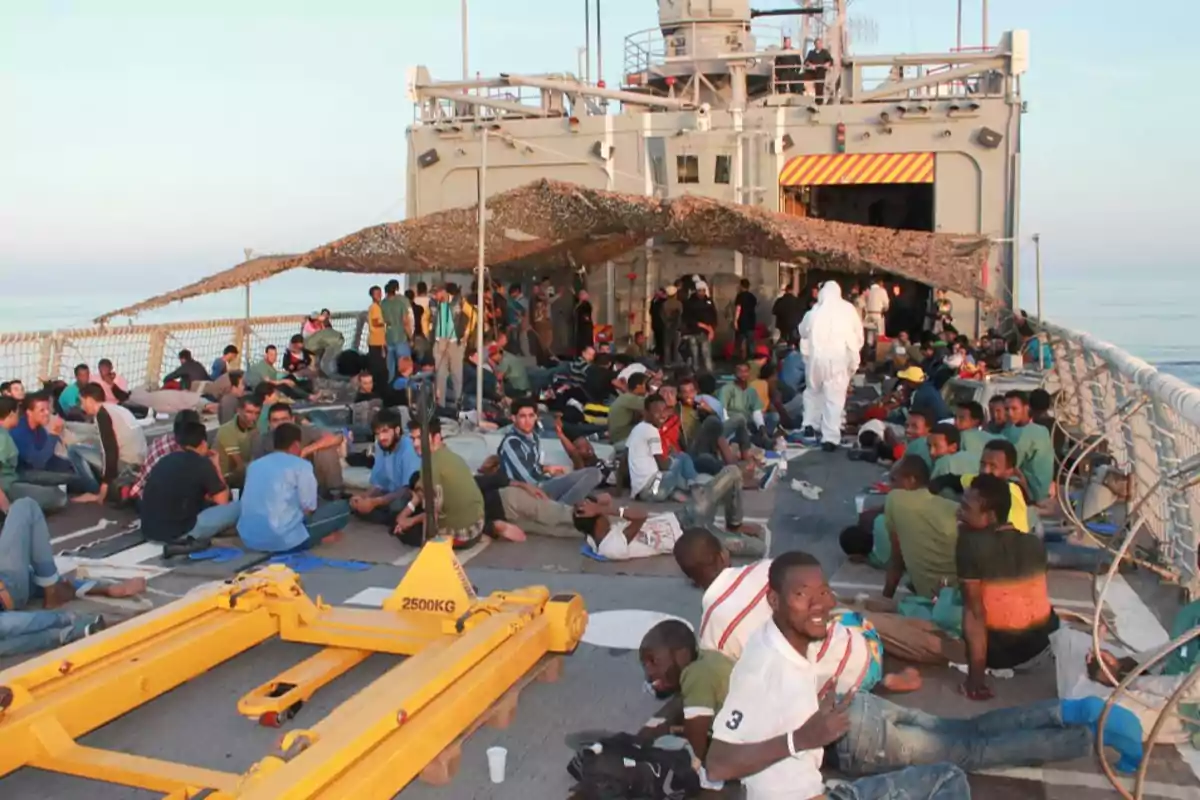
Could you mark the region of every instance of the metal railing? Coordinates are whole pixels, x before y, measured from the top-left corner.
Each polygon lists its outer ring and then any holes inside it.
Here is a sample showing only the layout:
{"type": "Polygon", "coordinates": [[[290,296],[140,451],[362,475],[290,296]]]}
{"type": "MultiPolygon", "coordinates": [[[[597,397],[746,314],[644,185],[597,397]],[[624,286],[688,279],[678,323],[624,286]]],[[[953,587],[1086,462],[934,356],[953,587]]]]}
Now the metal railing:
{"type": "Polygon", "coordinates": [[[1065,427],[1088,441],[1101,442],[1119,470],[1129,478],[1123,529],[1153,539],[1155,561],[1164,568],[1164,576],[1184,587],[1192,597],[1200,593],[1200,573],[1197,569],[1197,524],[1200,520],[1200,389],[1159,371],[1149,364],[1092,335],[1044,322],[1039,325],[1054,351],[1053,369],[1060,383],[1056,414],[1065,427]]]}
{"type": "MultiPolygon", "coordinates": [[[[699,40],[701,32],[713,29],[713,23],[692,23],[676,25],[674,34],[665,35],[662,28],[657,27],[636,32],[625,37],[624,44],[623,75],[628,76],[646,73],[672,59],[690,59],[694,54],[686,42],[699,40]]],[[[788,33],[787,27],[777,22],[756,20],[751,23],[749,29],[723,49],[724,54],[743,52],[761,57],[771,54],[762,52],[768,48],[781,48],[783,39],[788,33]]]]}
{"type": "MultiPolygon", "coordinates": [[[[178,367],[177,355],[180,350],[190,350],[194,359],[208,367],[230,343],[239,347],[242,366],[257,362],[268,344],[284,348],[292,336],[300,332],[306,318],[302,315],[295,315],[114,327],[99,327],[0,334],[0,382],[19,378],[31,390],[48,378],[71,380],[74,365],[86,363],[95,371],[97,361],[104,357],[112,361],[115,369],[130,387],[154,388],[161,385],[162,377],[178,367]]],[[[331,318],[334,327],[345,336],[347,347],[364,346],[365,312],[335,313],[331,318]]]]}

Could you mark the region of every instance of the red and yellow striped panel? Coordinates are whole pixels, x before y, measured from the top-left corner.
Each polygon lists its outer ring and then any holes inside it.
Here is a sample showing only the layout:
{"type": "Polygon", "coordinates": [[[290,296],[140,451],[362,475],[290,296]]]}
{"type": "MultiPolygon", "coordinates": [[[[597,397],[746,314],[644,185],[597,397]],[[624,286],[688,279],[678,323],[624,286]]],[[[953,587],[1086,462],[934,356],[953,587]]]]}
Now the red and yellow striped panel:
{"type": "Polygon", "coordinates": [[[866,154],[804,155],[796,156],[787,161],[780,175],[779,185],[786,186],[844,184],[917,184],[932,183],[934,179],[934,155],[930,153],[872,153],[866,154]]]}

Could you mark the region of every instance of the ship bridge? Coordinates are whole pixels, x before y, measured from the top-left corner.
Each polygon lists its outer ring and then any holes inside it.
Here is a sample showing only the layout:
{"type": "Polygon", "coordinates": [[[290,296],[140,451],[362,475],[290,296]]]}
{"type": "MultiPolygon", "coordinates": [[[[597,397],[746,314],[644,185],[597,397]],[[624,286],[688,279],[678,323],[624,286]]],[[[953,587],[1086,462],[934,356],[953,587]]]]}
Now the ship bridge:
{"type": "MultiPolygon", "coordinates": [[[[567,71],[531,75],[507,73],[467,80],[435,80],[424,67],[414,68],[408,85],[416,116],[409,131],[408,218],[478,203],[481,185],[488,197],[546,178],[598,189],[663,198],[695,195],[791,215],[890,228],[988,237],[994,242],[980,279],[999,305],[1009,305],[1018,291],[1017,232],[1020,159],[1021,78],[1028,68],[1028,33],[1005,31],[993,45],[931,53],[868,55],[850,49],[843,1],[828,9],[797,7],[807,33],[793,39],[776,12],[756,12],[747,0],[659,0],[659,27],[625,38],[620,87],[567,71]]],[[[720,308],[730,303],[742,277],[768,303],[788,281],[797,287],[826,276],[836,265],[819,262],[783,263],[724,250],[695,248],[660,237],[582,276],[598,302],[597,321],[613,324],[617,337],[648,327],[647,309],[655,288],[686,274],[705,276],[720,308]]],[[[923,315],[930,286],[897,279],[897,301],[923,315]]],[[[970,298],[951,295],[963,329],[987,327],[981,305],[970,298]]],[[[564,268],[551,276],[565,285],[572,271],[564,268]]]]}

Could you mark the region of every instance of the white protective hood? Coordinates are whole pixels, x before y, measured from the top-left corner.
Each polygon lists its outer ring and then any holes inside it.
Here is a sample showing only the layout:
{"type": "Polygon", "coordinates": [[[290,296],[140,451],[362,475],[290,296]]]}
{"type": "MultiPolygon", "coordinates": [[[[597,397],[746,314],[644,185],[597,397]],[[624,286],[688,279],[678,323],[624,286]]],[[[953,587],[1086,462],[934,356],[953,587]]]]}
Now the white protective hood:
{"type": "Polygon", "coordinates": [[[856,370],[860,362],[860,353],[864,344],[863,322],[854,306],[842,298],[841,288],[836,281],[827,281],[819,291],[816,305],[805,316],[799,327],[802,354],[807,362],[819,360],[843,365],[851,371],[856,370]]]}

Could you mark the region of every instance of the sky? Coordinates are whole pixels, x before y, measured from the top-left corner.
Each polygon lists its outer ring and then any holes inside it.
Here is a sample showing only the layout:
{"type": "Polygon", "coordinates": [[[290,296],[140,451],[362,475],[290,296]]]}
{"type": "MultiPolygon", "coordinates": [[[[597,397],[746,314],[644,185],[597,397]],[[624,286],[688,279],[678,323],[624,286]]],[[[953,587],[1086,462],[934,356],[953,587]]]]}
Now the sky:
{"type": "MultiPolygon", "coordinates": [[[[459,4],[450,0],[170,0],[30,0],[0,3],[0,217],[0,315],[23,314],[72,288],[70,301],[94,313],[110,295],[132,300],[177,286],[240,261],[244,247],[266,252],[298,252],[371,224],[400,218],[404,212],[405,130],[414,117],[405,89],[408,69],[426,64],[435,78],[455,79],[461,72],[459,4]],[[13,281],[20,274],[36,274],[36,281],[13,281]]],[[[1160,0],[1152,11],[1134,13],[1130,4],[1095,0],[992,0],[990,38],[1016,26],[1031,30],[1031,70],[1022,84],[1030,112],[1024,117],[1023,233],[1041,232],[1046,268],[1063,287],[1095,270],[1171,276],[1196,266],[1186,237],[1194,216],[1187,176],[1200,179],[1200,149],[1187,142],[1200,123],[1200,110],[1178,93],[1199,74],[1189,37],[1200,25],[1200,3],[1160,0]]],[[[473,0],[470,11],[470,69],[485,74],[575,70],[583,33],[583,4],[526,0],[473,0]]],[[[850,16],[872,21],[876,41],[857,44],[859,52],[943,51],[954,45],[956,0],[855,0],[850,16]]],[[[625,34],[656,26],[656,4],[650,0],[603,1],[604,71],[610,85],[618,84],[625,34]]],[[[965,0],[965,45],[981,43],[979,0],[965,0]]],[[[300,277],[269,282],[265,297],[290,295],[300,277]]],[[[757,0],[755,8],[786,7],[784,0],[757,0]]],[[[336,277],[302,278],[332,287],[336,277]]]]}

